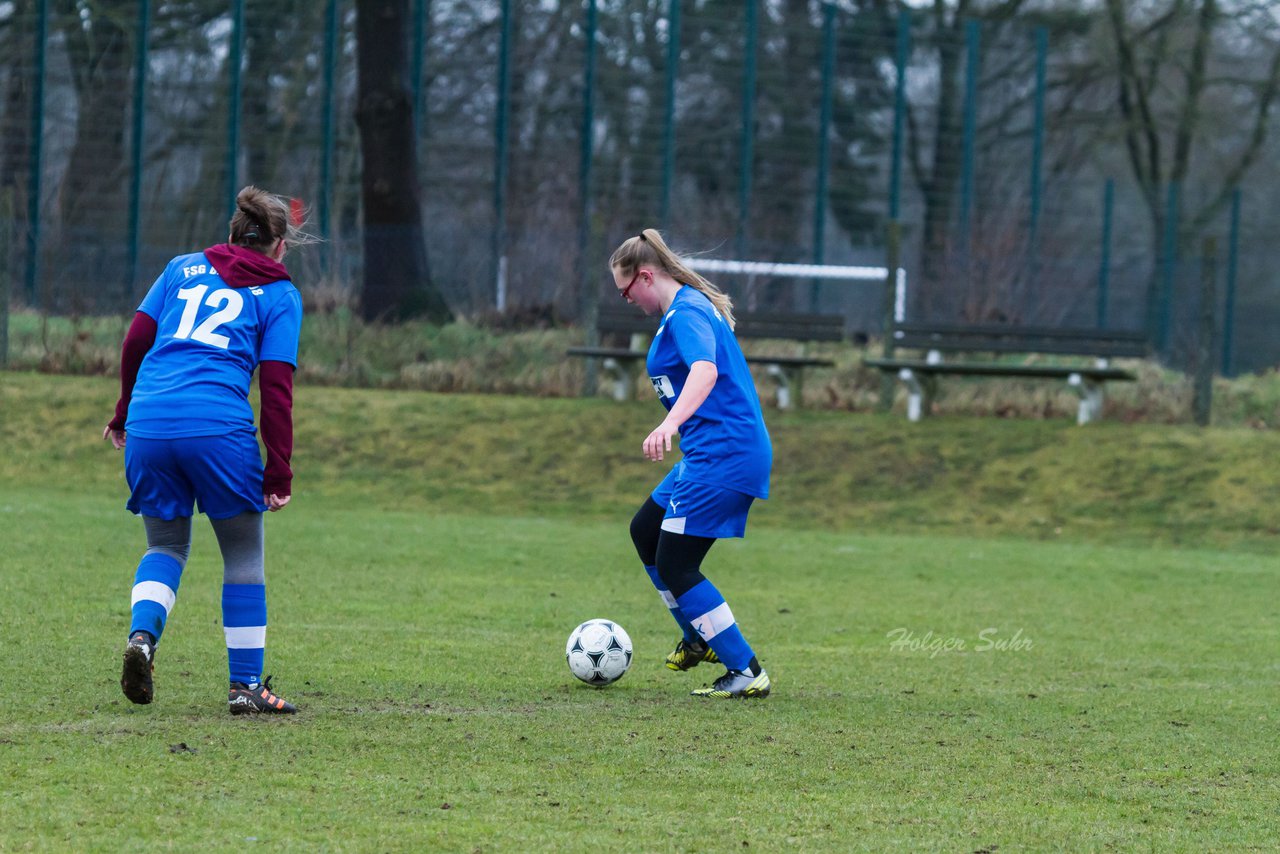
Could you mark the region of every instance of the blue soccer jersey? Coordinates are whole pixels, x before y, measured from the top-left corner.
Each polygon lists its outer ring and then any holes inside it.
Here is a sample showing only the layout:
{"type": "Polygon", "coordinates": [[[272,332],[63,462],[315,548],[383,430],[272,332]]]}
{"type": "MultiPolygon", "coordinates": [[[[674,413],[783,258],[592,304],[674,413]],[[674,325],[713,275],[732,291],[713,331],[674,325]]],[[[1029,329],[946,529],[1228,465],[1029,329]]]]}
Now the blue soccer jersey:
{"type": "Polygon", "coordinates": [[[703,293],[687,285],[679,289],[654,338],[647,357],[647,369],[655,389],[665,408],[669,411],[685,387],[691,365],[698,361],[708,361],[716,365],[718,377],[708,397],[680,429],[680,446],[685,466],[681,480],[727,488],[763,499],[768,497],[772,448],[751,374],[731,328],[703,293]]]}
{"type": "Polygon", "coordinates": [[[173,258],[138,308],[157,321],[156,341],[141,363],[128,411],[127,433],[146,438],[168,438],[220,435],[242,429],[253,429],[253,412],[247,397],[253,371],[262,360],[280,361],[296,366],[302,311],[300,294],[289,280],[245,287],[230,287],[219,275],[203,252],[173,258]]]}

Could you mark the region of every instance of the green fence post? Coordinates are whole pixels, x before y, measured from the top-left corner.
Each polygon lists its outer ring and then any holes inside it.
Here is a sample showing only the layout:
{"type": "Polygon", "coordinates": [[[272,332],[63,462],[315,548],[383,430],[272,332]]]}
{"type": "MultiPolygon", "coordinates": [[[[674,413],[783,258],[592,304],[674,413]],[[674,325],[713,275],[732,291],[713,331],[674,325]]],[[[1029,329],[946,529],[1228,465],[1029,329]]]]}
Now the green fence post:
{"type": "Polygon", "coordinates": [[[1038,274],[1039,228],[1040,222],[1042,183],[1042,160],[1044,128],[1044,115],[1046,82],[1047,32],[1043,26],[1035,29],[1035,79],[1033,145],[1032,156],[1030,221],[1028,246],[1029,250],[1029,272],[1032,279],[1038,274]]]}
{"type": "Polygon", "coordinates": [[[1109,178],[1105,183],[1101,245],[1101,256],[1099,270],[1096,310],[1096,323],[1099,328],[1106,328],[1108,323],[1109,281],[1112,223],[1114,198],[1114,180],[1109,178]]]}
{"type": "MultiPolygon", "coordinates": [[[[836,7],[829,3],[823,3],[823,18],[822,79],[819,128],[817,137],[818,155],[814,200],[813,227],[813,264],[823,264],[825,259],[825,226],[829,176],[830,142],[835,54],[835,25],[836,7]]],[[[815,314],[818,310],[820,285],[818,278],[810,282],[809,297],[809,311],[815,314]]]]}
{"type": "Polygon", "coordinates": [[[663,139],[663,172],[661,192],[659,220],[664,230],[670,227],[670,213],[674,176],[675,142],[675,103],[680,53],[680,0],[669,0],[668,15],[668,42],[666,76],[666,96],[663,139]]]}
{"type": "Polygon", "coordinates": [[[1195,423],[1200,426],[1208,426],[1211,420],[1212,384],[1214,373],[1214,337],[1216,326],[1216,303],[1217,239],[1211,236],[1203,240],[1201,264],[1200,312],[1197,339],[1193,399],[1193,415],[1195,423]]]}
{"type": "Polygon", "coordinates": [[[910,51],[910,13],[906,6],[899,8],[897,27],[895,54],[896,75],[889,197],[889,218],[893,224],[899,220],[903,140],[906,100],[905,92],[907,65],[910,51]]]}
{"type": "Polygon", "coordinates": [[[37,9],[33,63],[35,74],[33,82],[30,124],[31,151],[28,178],[28,188],[26,280],[25,284],[27,300],[31,307],[40,307],[38,288],[40,268],[41,218],[44,89],[46,76],[46,47],[49,15],[48,0],[38,0],[37,9]]]}
{"type": "Polygon", "coordinates": [[[128,215],[129,249],[124,294],[126,301],[132,298],[137,276],[138,261],[140,252],[140,202],[143,166],[145,118],[145,96],[148,59],[148,37],[150,10],[150,0],[138,0],[138,19],[135,34],[135,55],[131,151],[131,173],[129,191],[129,210],[128,215]]]}
{"type": "Polygon", "coordinates": [[[322,146],[317,206],[317,218],[319,234],[326,242],[320,254],[320,269],[322,277],[329,272],[331,255],[334,251],[332,244],[331,212],[333,193],[333,166],[335,147],[335,88],[338,40],[338,0],[326,0],[325,37],[323,56],[323,77],[324,99],[322,113],[322,146]]]}
{"type": "MultiPolygon", "coordinates": [[[[592,283],[590,250],[591,236],[591,216],[592,160],[594,136],[594,97],[597,26],[597,0],[587,0],[584,42],[584,76],[579,173],[580,217],[578,241],[579,245],[579,277],[582,321],[587,332],[587,340],[590,345],[598,344],[599,334],[596,328],[598,309],[598,290],[592,283]]],[[[584,380],[584,395],[593,394],[597,385],[598,369],[595,359],[587,359],[584,380]]]]}
{"type": "Polygon", "coordinates": [[[1177,236],[1178,232],[1179,187],[1177,182],[1170,182],[1167,193],[1162,253],[1160,288],[1155,308],[1156,312],[1155,334],[1158,352],[1166,357],[1170,335],[1171,313],[1175,271],[1178,260],[1177,236]]]}
{"type": "Polygon", "coordinates": [[[415,140],[421,140],[423,118],[425,106],[424,93],[424,63],[426,51],[428,0],[413,0],[412,51],[412,84],[415,140]]]}
{"type": "Polygon", "coordinates": [[[11,294],[12,254],[14,227],[14,189],[11,185],[0,188],[0,248],[4,252],[0,257],[0,369],[8,366],[8,341],[11,294]]]}
{"type": "MultiPolygon", "coordinates": [[[[907,7],[901,6],[898,13],[895,52],[895,64],[896,74],[889,196],[889,218],[886,231],[886,273],[882,302],[882,356],[890,359],[896,350],[893,334],[897,271],[901,264],[901,226],[899,221],[900,207],[903,138],[906,102],[905,89],[910,47],[910,14],[907,7]]],[[[895,385],[894,377],[885,373],[881,378],[880,410],[887,411],[892,407],[895,385]]]]}
{"type": "Polygon", "coordinates": [[[507,293],[506,204],[506,191],[508,164],[508,132],[511,80],[510,59],[513,37],[513,26],[511,0],[502,0],[500,13],[502,18],[500,37],[495,126],[494,185],[494,219],[492,235],[494,298],[495,309],[500,313],[506,309],[507,293]]]}
{"type": "Polygon", "coordinates": [[[233,0],[233,29],[230,37],[229,68],[229,89],[227,127],[226,182],[228,205],[228,221],[234,215],[236,208],[236,198],[238,190],[239,130],[241,107],[241,85],[243,58],[245,0],[233,0]]]}
{"type": "Polygon", "coordinates": [[[966,62],[963,110],[960,221],[960,246],[965,262],[965,272],[967,277],[968,258],[971,245],[971,216],[973,205],[974,168],[980,55],[981,23],[977,19],[966,22],[966,62]]]}
{"type": "MultiPolygon", "coordinates": [[[[888,359],[893,357],[896,349],[894,335],[897,271],[901,264],[901,225],[895,220],[890,220],[887,225],[886,238],[886,274],[884,282],[882,300],[882,357],[888,359]]],[[[895,388],[895,377],[886,372],[882,372],[879,408],[883,411],[888,411],[892,406],[895,388]]]]}
{"type": "Polygon", "coordinates": [[[1240,218],[1241,208],[1241,191],[1237,188],[1233,191],[1231,204],[1225,303],[1224,307],[1222,352],[1221,363],[1223,376],[1234,376],[1233,351],[1233,341],[1240,218]]]}
{"type": "Polygon", "coordinates": [[[750,215],[754,153],[754,109],[755,105],[758,31],[758,0],[748,0],[744,3],[746,30],[746,42],[744,48],[744,64],[742,86],[742,132],[740,148],[739,187],[739,210],[736,243],[737,257],[745,259],[747,255],[748,238],[747,227],[750,215]]]}

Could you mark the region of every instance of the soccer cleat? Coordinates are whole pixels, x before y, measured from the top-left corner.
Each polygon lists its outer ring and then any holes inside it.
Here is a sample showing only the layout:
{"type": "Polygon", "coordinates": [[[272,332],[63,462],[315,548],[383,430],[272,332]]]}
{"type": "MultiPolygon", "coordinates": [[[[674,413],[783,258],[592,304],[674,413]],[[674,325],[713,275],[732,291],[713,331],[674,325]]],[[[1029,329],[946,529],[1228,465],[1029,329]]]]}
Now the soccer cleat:
{"type": "Polygon", "coordinates": [[[666,667],[674,671],[686,671],[703,662],[712,663],[719,663],[719,659],[707,643],[692,642],[682,639],[677,645],[674,651],[666,657],[666,667]]]}
{"type": "Polygon", "coordinates": [[[134,704],[149,704],[154,700],[153,679],[155,646],[146,634],[137,631],[129,640],[124,652],[121,685],[124,695],[134,704]]]}
{"type": "Polygon", "coordinates": [[[264,681],[252,688],[240,682],[231,682],[229,694],[229,709],[232,715],[249,714],[292,714],[298,711],[296,707],[271,692],[270,687],[271,675],[264,681]]]}
{"type": "Polygon", "coordinates": [[[715,681],[711,687],[704,687],[691,692],[692,696],[715,698],[764,698],[770,693],[771,684],[766,672],[761,668],[756,676],[747,671],[729,670],[715,681]]]}

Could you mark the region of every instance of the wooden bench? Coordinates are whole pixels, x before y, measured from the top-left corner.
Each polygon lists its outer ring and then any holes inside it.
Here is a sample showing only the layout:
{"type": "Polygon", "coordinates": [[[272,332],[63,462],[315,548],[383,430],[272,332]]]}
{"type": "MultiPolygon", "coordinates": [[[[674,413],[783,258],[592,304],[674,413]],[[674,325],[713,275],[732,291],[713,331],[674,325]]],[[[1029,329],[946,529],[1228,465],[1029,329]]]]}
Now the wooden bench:
{"type": "MultiPolygon", "coordinates": [[[[648,317],[632,306],[600,306],[596,327],[601,336],[630,335],[628,347],[582,346],[568,348],[567,356],[603,359],[602,366],[613,381],[613,397],[618,400],[632,399],[635,389],[634,363],[646,360],[649,343],[658,326],[658,318],[648,317]]],[[[766,339],[796,341],[844,341],[844,318],[838,315],[746,313],[735,315],[735,335],[740,339],[766,339]]],[[[747,363],[764,365],[768,376],[777,384],[776,401],[779,409],[789,409],[801,402],[804,369],[810,367],[833,367],[833,359],[800,355],[746,355],[747,363]]]]}
{"type": "Polygon", "coordinates": [[[908,388],[908,418],[915,422],[929,413],[937,388],[937,378],[943,375],[994,376],[1065,379],[1080,397],[1076,423],[1085,424],[1101,416],[1104,384],[1109,381],[1135,381],[1133,372],[1111,366],[1108,360],[1119,357],[1143,358],[1149,354],[1149,342],[1144,332],[1100,329],[918,323],[899,323],[894,326],[894,348],[924,351],[924,357],[866,358],[864,364],[886,373],[894,372],[908,388]],[[1092,357],[1092,364],[1048,363],[1023,363],[995,361],[961,361],[944,359],[944,354],[975,352],[997,354],[1042,354],[1092,357]]]}

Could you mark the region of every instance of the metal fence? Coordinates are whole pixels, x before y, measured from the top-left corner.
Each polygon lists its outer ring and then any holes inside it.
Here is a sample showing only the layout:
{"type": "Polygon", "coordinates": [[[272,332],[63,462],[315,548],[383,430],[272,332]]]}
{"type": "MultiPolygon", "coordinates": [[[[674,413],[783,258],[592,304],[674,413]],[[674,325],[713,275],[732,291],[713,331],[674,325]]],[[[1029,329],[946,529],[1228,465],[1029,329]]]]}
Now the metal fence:
{"type": "MultiPolygon", "coordinates": [[[[721,259],[884,265],[889,223],[901,225],[909,316],[1147,329],[1174,363],[1193,351],[1200,308],[1202,236],[1217,237],[1217,348],[1228,372],[1266,367],[1280,356],[1274,337],[1280,252],[1270,235],[1280,218],[1263,177],[1193,229],[1179,217],[1206,188],[1169,186],[1157,212],[1129,176],[1121,143],[1092,137],[1084,147],[1071,77],[1090,34],[1013,21],[948,21],[888,3],[845,7],[816,0],[411,0],[408,39],[432,280],[459,313],[524,312],[572,320],[608,286],[605,258],[616,243],[649,224],[665,228],[677,248],[721,259]]],[[[297,0],[108,0],[90,5],[19,0],[0,5],[0,128],[0,275],[17,301],[51,311],[111,312],[131,310],[168,257],[222,240],[236,189],[249,182],[305,200],[321,243],[289,259],[302,288],[344,299],[358,292],[362,262],[354,2],[297,0]]],[[[883,288],[855,284],[781,280],[767,284],[764,298],[782,307],[844,312],[853,331],[880,331],[883,288]]]]}

